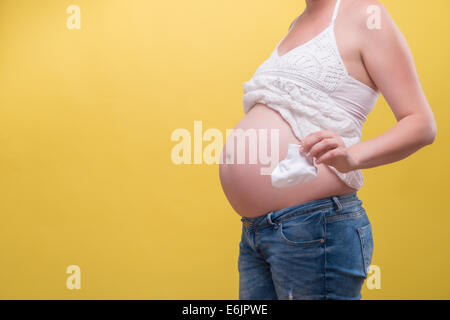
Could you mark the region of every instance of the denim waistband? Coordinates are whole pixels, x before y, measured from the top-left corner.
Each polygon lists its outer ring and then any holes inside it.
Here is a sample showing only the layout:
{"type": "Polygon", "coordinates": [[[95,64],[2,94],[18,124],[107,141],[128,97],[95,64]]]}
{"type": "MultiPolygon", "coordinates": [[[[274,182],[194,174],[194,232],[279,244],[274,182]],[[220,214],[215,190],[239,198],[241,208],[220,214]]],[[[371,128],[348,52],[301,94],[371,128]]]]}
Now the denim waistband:
{"type": "Polygon", "coordinates": [[[274,223],[288,218],[294,215],[302,214],[318,210],[335,209],[338,211],[342,210],[343,206],[360,202],[357,196],[357,191],[347,194],[334,196],[313,200],[296,205],[281,209],[277,211],[271,211],[264,215],[252,218],[242,217],[241,220],[245,227],[249,230],[265,227],[274,224],[274,223]]]}

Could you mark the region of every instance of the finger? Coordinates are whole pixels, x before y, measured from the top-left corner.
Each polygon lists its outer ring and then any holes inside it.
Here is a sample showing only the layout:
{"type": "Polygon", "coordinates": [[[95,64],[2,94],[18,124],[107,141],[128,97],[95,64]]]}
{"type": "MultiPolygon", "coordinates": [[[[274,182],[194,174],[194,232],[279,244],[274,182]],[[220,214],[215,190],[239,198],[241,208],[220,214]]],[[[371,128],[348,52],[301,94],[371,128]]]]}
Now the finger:
{"type": "Polygon", "coordinates": [[[342,154],[340,148],[335,148],[325,153],[317,158],[316,157],[316,162],[317,164],[326,162],[334,159],[342,154]]]}
{"type": "Polygon", "coordinates": [[[320,131],[314,132],[310,134],[303,139],[302,144],[303,153],[305,153],[309,152],[312,146],[324,139],[334,137],[335,133],[329,130],[324,130],[320,131]]]}
{"type": "Polygon", "coordinates": [[[310,157],[314,157],[318,158],[319,157],[326,152],[333,149],[337,148],[340,144],[333,138],[325,138],[310,148],[309,155],[308,154],[306,155],[310,157]]]}

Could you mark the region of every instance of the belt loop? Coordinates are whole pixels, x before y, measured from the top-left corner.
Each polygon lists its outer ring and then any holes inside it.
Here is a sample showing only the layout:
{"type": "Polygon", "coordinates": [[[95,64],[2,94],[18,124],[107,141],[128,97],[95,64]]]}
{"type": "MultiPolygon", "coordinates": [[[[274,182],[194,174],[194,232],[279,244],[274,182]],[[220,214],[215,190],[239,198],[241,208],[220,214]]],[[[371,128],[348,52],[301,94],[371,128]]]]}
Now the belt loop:
{"type": "Polygon", "coordinates": [[[277,227],[277,224],[273,223],[271,218],[273,211],[271,212],[267,215],[267,221],[269,224],[274,226],[274,229],[277,229],[278,225],[277,227]]]}
{"type": "Polygon", "coordinates": [[[332,196],[332,200],[334,201],[337,206],[338,207],[336,211],[338,212],[342,210],[342,205],[337,196],[332,196]]]}

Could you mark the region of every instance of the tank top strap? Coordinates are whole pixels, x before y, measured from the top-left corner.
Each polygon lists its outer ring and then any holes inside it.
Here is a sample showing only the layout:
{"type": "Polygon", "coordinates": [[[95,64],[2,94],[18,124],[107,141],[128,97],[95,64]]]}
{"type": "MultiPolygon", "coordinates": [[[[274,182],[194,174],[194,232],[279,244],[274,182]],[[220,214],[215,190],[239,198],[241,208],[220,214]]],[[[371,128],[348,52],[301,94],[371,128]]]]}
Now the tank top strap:
{"type": "Polygon", "coordinates": [[[331,25],[334,24],[335,21],[337,17],[341,1],[342,0],[337,0],[336,3],[333,14],[332,18],[331,25]]]}
{"type": "Polygon", "coordinates": [[[292,23],[289,29],[289,33],[291,31],[297,22],[301,15],[297,16],[297,17],[292,23]]]}

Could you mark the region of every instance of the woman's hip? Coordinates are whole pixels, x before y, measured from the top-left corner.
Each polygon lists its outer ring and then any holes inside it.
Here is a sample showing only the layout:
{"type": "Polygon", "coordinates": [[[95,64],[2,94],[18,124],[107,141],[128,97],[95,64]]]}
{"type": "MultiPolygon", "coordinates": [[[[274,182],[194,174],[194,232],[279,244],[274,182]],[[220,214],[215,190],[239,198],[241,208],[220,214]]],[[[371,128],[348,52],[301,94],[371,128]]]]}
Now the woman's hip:
{"type": "Polygon", "coordinates": [[[353,193],[319,199],[271,212],[263,216],[254,218],[242,218],[242,234],[239,260],[241,265],[254,260],[259,257],[269,265],[274,279],[278,279],[279,292],[285,286],[303,288],[314,279],[314,284],[311,288],[316,296],[318,291],[335,299],[358,299],[362,283],[367,276],[373,250],[372,227],[361,200],[353,193]],[[292,283],[293,279],[297,279],[297,283],[292,283]]]}

